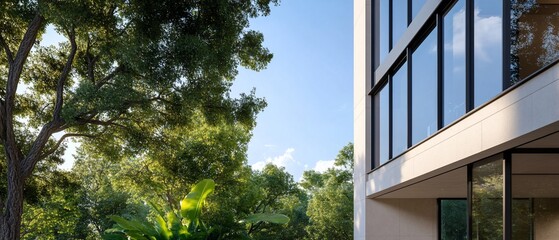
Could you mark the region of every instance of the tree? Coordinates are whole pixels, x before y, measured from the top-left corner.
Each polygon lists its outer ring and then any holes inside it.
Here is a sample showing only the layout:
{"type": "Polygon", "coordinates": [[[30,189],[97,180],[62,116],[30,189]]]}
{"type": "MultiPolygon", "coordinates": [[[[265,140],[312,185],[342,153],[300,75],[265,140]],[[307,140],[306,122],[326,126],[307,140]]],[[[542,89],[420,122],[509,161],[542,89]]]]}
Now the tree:
{"type": "Polygon", "coordinates": [[[265,105],[264,101],[255,97],[253,93],[234,99],[227,95],[238,65],[255,70],[263,69],[273,56],[262,45],[263,35],[255,31],[247,30],[249,18],[270,14],[270,4],[277,4],[278,0],[202,1],[184,1],[106,0],[85,1],[20,0],[0,3],[0,48],[3,52],[0,62],[0,140],[5,154],[6,196],[1,200],[0,239],[19,239],[25,184],[41,161],[57,151],[67,138],[80,137],[87,139],[86,144],[98,147],[105,154],[115,156],[122,154],[141,155],[144,143],[156,141],[161,128],[188,124],[193,114],[199,112],[210,121],[219,120],[254,125],[254,117],[265,105]],[[42,47],[38,43],[48,24],[68,40],[58,46],[42,47]],[[22,92],[22,81],[28,87],[22,92]],[[61,138],[52,137],[60,132],[61,138]]]}
{"type": "Polygon", "coordinates": [[[301,239],[304,232],[303,228],[307,224],[308,219],[304,213],[307,203],[307,196],[297,185],[293,179],[292,175],[285,171],[285,168],[276,166],[272,164],[268,164],[260,171],[254,171],[247,185],[247,189],[241,193],[241,198],[237,210],[241,212],[240,216],[273,212],[284,214],[293,220],[286,225],[275,225],[263,222],[247,224],[246,228],[249,236],[255,239],[301,239]]]}
{"type": "Polygon", "coordinates": [[[301,186],[308,191],[311,196],[309,201],[307,214],[310,219],[310,224],[306,227],[309,239],[353,239],[353,154],[353,144],[350,143],[341,149],[335,160],[335,166],[339,168],[330,168],[323,174],[313,171],[306,171],[303,176],[301,186]]]}

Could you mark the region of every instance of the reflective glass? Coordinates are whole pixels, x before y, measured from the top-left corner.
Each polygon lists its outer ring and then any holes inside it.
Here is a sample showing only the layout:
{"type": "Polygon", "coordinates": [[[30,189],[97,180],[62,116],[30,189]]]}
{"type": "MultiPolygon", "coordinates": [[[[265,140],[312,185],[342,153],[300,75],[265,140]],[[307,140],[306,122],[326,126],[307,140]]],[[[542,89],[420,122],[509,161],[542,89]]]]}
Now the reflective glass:
{"type": "Polygon", "coordinates": [[[512,196],[512,240],[535,239],[557,239],[559,235],[559,154],[512,154],[511,182],[512,196]]]}
{"type": "Polygon", "coordinates": [[[523,79],[543,67],[559,59],[559,0],[536,1],[530,0],[517,0],[511,2],[511,85],[523,79]]]}
{"type": "Polygon", "coordinates": [[[381,165],[385,163],[389,160],[389,83],[383,87],[383,88],[378,94],[379,118],[378,116],[379,122],[379,130],[378,143],[379,141],[378,148],[379,146],[378,152],[379,162],[381,165]]]}
{"type": "Polygon", "coordinates": [[[379,10],[379,38],[378,36],[379,42],[379,59],[380,63],[382,63],[389,51],[389,0],[379,0],[380,9],[379,10]]]}
{"type": "Polygon", "coordinates": [[[443,103],[443,125],[447,125],[465,114],[466,108],[465,103],[466,99],[465,62],[465,37],[466,33],[465,28],[465,9],[464,0],[459,0],[444,17],[444,28],[443,32],[444,44],[444,71],[443,84],[444,88],[443,103]]]}
{"type": "Polygon", "coordinates": [[[435,28],[412,54],[412,127],[412,145],[413,145],[433,134],[437,129],[437,28],[435,28]]]}
{"type": "Polygon", "coordinates": [[[425,4],[426,0],[412,0],[412,19],[414,19],[417,15],[423,6],[425,4]]]}
{"type": "Polygon", "coordinates": [[[390,156],[394,157],[400,154],[407,149],[407,112],[408,108],[407,99],[407,63],[404,63],[397,71],[392,78],[393,89],[392,102],[392,155],[390,156]]]}
{"type": "Polygon", "coordinates": [[[472,171],[472,239],[477,240],[488,240],[503,239],[503,231],[502,227],[503,223],[503,160],[495,160],[493,161],[484,161],[474,164],[472,171]]]}
{"type": "Polygon", "coordinates": [[[407,0],[393,0],[392,3],[393,8],[392,21],[393,21],[392,26],[393,34],[392,43],[392,47],[394,47],[399,40],[400,39],[407,28],[408,25],[407,20],[407,6],[408,8],[407,0]]]}
{"type": "Polygon", "coordinates": [[[486,102],[502,91],[502,7],[502,1],[474,0],[474,5],[474,95],[474,105],[477,107],[486,102]]]}
{"type": "Polygon", "coordinates": [[[467,199],[451,199],[449,200],[445,199],[440,201],[440,240],[467,240],[467,223],[468,219],[467,214],[467,199]]]}

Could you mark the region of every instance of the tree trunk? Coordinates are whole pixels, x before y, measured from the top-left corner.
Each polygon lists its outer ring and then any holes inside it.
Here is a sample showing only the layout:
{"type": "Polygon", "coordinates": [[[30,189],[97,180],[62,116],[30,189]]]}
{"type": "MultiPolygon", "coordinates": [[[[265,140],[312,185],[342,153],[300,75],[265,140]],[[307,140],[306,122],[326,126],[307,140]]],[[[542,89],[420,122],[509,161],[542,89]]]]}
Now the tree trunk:
{"type": "Polygon", "coordinates": [[[23,211],[23,188],[25,180],[21,173],[18,159],[9,161],[7,176],[8,174],[7,191],[7,198],[4,207],[4,211],[0,219],[0,240],[20,240],[20,233],[21,219],[23,211]]]}

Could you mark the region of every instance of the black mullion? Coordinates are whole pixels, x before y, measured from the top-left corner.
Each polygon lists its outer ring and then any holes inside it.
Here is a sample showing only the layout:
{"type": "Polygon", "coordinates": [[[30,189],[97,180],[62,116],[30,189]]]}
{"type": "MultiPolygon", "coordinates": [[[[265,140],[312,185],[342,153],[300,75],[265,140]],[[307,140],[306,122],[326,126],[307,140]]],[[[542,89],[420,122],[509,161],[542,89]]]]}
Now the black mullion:
{"type": "Polygon", "coordinates": [[[502,28],[503,50],[502,48],[503,54],[503,70],[502,68],[503,74],[502,85],[503,91],[512,85],[511,73],[510,69],[511,63],[511,23],[511,13],[510,15],[511,7],[511,3],[507,0],[503,0],[503,24],[502,28]]]}
{"type": "MultiPolygon", "coordinates": [[[[388,74],[389,94],[389,113],[388,111],[389,117],[389,135],[388,139],[389,143],[388,146],[389,146],[388,153],[388,161],[392,159],[393,139],[393,85],[392,74],[388,74]]],[[[380,158],[379,160],[379,167],[380,165],[380,158]]]]}
{"type": "Polygon", "coordinates": [[[444,124],[444,46],[444,23],[443,19],[444,15],[440,14],[436,15],[437,39],[437,66],[438,64],[437,74],[437,130],[441,129],[444,124]]]}
{"type": "Polygon", "coordinates": [[[392,47],[393,33],[393,7],[392,0],[385,0],[389,2],[389,11],[388,15],[389,21],[389,28],[388,30],[389,36],[388,40],[389,52],[391,51],[393,46],[392,47]]]}
{"type": "Polygon", "coordinates": [[[466,89],[466,112],[471,111],[474,107],[474,73],[474,11],[474,0],[465,1],[466,27],[466,89]]]}
{"type": "Polygon", "coordinates": [[[472,217],[472,172],[473,164],[468,164],[467,167],[467,209],[468,213],[467,232],[467,239],[472,239],[472,222],[473,224],[472,217]]]}
{"type": "Polygon", "coordinates": [[[503,162],[503,240],[510,240],[512,237],[512,195],[511,190],[512,192],[511,182],[512,184],[511,177],[511,152],[505,152],[503,162]]]}
{"type": "Polygon", "coordinates": [[[408,46],[406,49],[407,71],[407,148],[410,148],[412,144],[412,93],[412,67],[411,50],[408,46]]]}

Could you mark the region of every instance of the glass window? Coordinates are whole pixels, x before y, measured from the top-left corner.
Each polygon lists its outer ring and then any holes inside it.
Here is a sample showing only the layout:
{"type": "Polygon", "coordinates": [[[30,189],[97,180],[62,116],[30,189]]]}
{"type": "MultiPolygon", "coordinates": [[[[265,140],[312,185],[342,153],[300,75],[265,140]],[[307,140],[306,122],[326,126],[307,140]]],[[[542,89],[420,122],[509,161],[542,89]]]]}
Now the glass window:
{"type": "Polygon", "coordinates": [[[379,10],[379,34],[378,38],[379,44],[379,63],[382,63],[389,51],[389,0],[379,0],[380,9],[379,10]]]}
{"type": "Polygon", "coordinates": [[[378,154],[378,163],[381,165],[385,163],[389,160],[389,84],[386,84],[379,92],[376,97],[377,110],[378,114],[377,118],[378,124],[377,130],[379,134],[376,136],[378,144],[376,145],[378,149],[376,150],[378,154]]]}
{"type": "Polygon", "coordinates": [[[503,160],[494,160],[492,161],[484,161],[475,163],[472,169],[472,239],[477,240],[484,240],[503,239],[503,231],[502,227],[503,223],[503,160]]]}
{"type": "Polygon", "coordinates": [[[474,91],[474,105],[477,107],[486,102],[502,91],[502,9],[503,11],[502,1],[475,0],[474,3],[474,91]]]}
{"type": "Polygon", "coordinates": [[[467,199],[442,199],[440,202],[440,240],[467,240],[467,223],[468,219],[467,214],[467,199]]]}
{"type": "Polygon", "coordinates": [[[392,158],[400,154],[407,149],[407,115],[408,108],[407,99],[408,94],[407,91],[408,87],[407,80],[407,63],[404,63],[395,73],[392,78],[392,87],[393,85],[392,99],[392,158]]]}
{"type": "Polygon", "coordinates": [[[512,200],[512,239],[557,239],[559,233],[559,154],[512,154],[511,178],[512,200]]]}
{"type": "Polygon", "coordinates": [[[443,59],[444,63],[443,92],[443,125],[447,125],[465,114],[466,109],[465,100],[466,102],[465,59],[465,37],[466,33],[465,22],[465,9],[464,0],[459,0],[445,16],[443,20],[444,24],[443,36],[444,40],[444,52],[443,59]]]}
{"type": "Polygon", "coordinates": [[[412,0],[412,19],[414,19],[417,15],[423,6],[425,4],[426,0],[412,0]]]}
{"type": "Polygon", "coordinates": [[[392,49],[402,36],[406,29],[408,25],[407,16],[408,16],[407,12],[408,7],[407,0],[393,0],[392,3],[392,29],[393,33],[392,40],[392,49]]]}
{"type": "Polygon", "coordinates": [[[518,0],[516,1],[511,1],[511,79],[511,85],[525,78],[539,69],[559,59],[559,0],[538,1],[518,0]]]}
{"type": "Polygon", "coordinates": [[[412,145],[415,144],[431,135],[437,131],[437,44],[437,29],[435,28],[412,54],[412,123],[411,127],[412,131],[412,145]]]}

